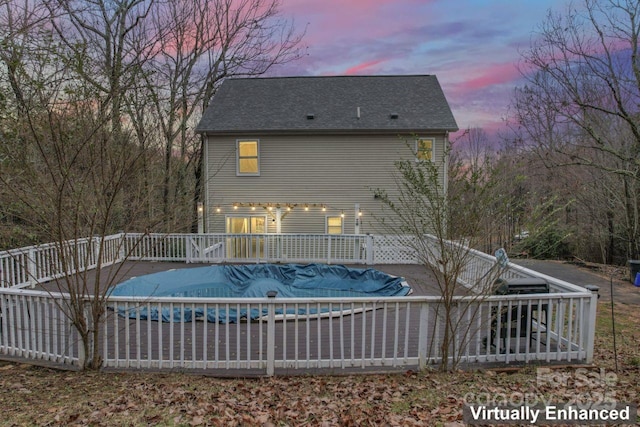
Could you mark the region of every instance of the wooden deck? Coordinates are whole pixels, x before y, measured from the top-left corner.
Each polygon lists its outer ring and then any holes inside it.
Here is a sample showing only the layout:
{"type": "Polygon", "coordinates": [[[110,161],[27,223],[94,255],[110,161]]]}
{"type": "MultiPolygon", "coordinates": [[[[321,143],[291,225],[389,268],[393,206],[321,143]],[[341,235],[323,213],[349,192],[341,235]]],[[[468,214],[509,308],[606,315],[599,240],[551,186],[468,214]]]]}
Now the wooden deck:
{"type": "MultiPolygon", "coordinates": [[[[305,235],[152,234],[121,233],[104,239],[86,238],[65,242],[64,249],[80,256],[73,265],[79,272],[71,277],[54,280],[67,265],[60,245],[52,243],[0,253],[0,281],[5,289],[0,300],[3,321],[0,333],[0,351],[4,355],[76,366],[83,359],[77,333],[68,316],[70,298],[56,293],[72,285],[81,295],[102,294],[109,288],[131,277],[172,269],[195,268],[223,261],[236,261],[226,249],[210,252],[209,248],[224,248],[230,242],[264,240],[264,251],[259,258],[250,252],[244,253],[247,263],[270,260],[280,263],[283,259],[352,264],[357,268],[365,268],[363,262],[375,263],[375,268],[390,274],[404,277],[413,290],[413,298],[390,298],[334,299],[328,317],[321,318],[308,311],[308,304],[328,305],[328,299],[312,301],[281,298],[245,300],[239,299],[156,299],[119,297],[111,300],[106,324],[100,325],[102,355],[108,367],[136,369],[172,368],[216,375],[263,375],[281,372],[307,374],[319,369],[332,372],[411,369],[413,363],[432,363],[442,342],[444,316],[436,278],[428,268],[412,264],[418,260],[405,241],[411,236],[359,236],[305,235]],[[263,313],[236,323],[226,323],[215,315],[229,309],[263,313]],[[174,313],[173,321],[146,321],[143,313],[159,309],[174,313]],[[181,317],[188,309],[214,315],[210,321],[185,321],[181,317]],[[299,314],[277,322],[273,310],[286,310],[292,307],[299,314]],[[103,260],[115,264],[95,271],[98,248],[103,248],[103,260]],[[22,292],[19,288],[50,280],[38,287],[52,292],[22,292]],[[349,315],[341,310],[345,307],[359,311],[349,315]],[[121,262],[123,253],[130,254],[129,261],[121,262]],[[265,321],[265,308],[270,315],[265,321]]],[[[454,305],[451,319],[470,327],[453,337],[455,349],[461,349],[469,363],[513,363],[521,361],[591,361],[593,356],[596,297],[580,287],[545,276],[550,286],[551,294],[493,296],[488,298],[458,300],[454,305]],[[546,307],[546,319],[532,319],[533,307],[546,307]],[[497,335],[515,326],[516,330],[503,343],[497,335]],[[486,338],[499,344],[497,348],[485,345],[486,338]]],[[[496,266],[496,258],[471,250],[469,262],[458,278],[460,283],[473,284],[496,266]]],[[[537,278],[538,274],[514,265],[500,273],[506,279],[537,278]]],[[[434,236],[424,236],[427,244],[437,244],[434,236]]],[[[464,295],[466,290],[460,285],[457,294],[464,295]]]]}
{"type": "MultiPolygon", "coordinates": [[[[206,322],[150,321],[117,315],[115,310],[109,310],[102,334],[104,357],[111,363],[109,369],[161,369],[170,367],[216,376],[265,376],[264,362],[267,350],[267,322],[262,320],[236,323],[206,322]]],[[[420,339],[417,328],[420,306],[404,304],[396,306],[392,305],[368,305],[362,313],[346,315],[337,311],[329,318],[317,319],[295,318],[278,322],[275,329],[276,357],[280,362],[275,374],[295,374],[369,372],[395,372],[415,368],[400,360],[388,360],[389,355],[401,355],[395,358],[414,357],[420,339]],[[382,365],[369,366],[363,360],[387,359],[382,365]]],[[[208,265],[168,262],[127,262],[104,268],[100,273],[100,290],[133,277],[174,269],[195,268],[208,265]]],[[[376,269],[392,275],[404,277],[413,290],[414,296],[435,296],[440,294],[436,280],[431,271],[420,265],[375,265],[376,269]]],[[[472,347],[490,357],[500,351],[483,345],[485,335],[473,337],[472,347]]],[[[544,334],[528,344],[543,351],[556,345],[547,341],[544,334]]],[[[485,312],[472,328],[476,331],[488,329],[489,315],[485,312]]],[[[526,339],[514,340],[509,352],[524,352],[527,348],[526,339]]],[[[234,304],[230,306],[218,306],[216,310],[250,310],[256,307],[234,304]]],[[[64,290],[64,281],[41,285],[49,291],[64,290]]],[[[97,271],[87,271],[85,281],[92,286],[96,279],[97,271]]],[[[137,307],[128,306],[124,308],[136,311],[137,307]]],[[[430,315],[433,320],[435,315],[430,308],[430,315]]],[[[287,309],[284,299],[281,307],[287,309]]],[[[351,266],[355,268],[367,268],[363,266],[351,266]]]]}

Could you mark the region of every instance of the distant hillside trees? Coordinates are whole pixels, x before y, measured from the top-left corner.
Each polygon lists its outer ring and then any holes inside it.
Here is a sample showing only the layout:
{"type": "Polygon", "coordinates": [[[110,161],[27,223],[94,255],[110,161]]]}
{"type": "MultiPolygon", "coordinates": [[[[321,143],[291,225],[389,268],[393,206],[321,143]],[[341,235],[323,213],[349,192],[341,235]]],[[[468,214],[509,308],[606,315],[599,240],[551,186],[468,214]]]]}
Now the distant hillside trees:
{"type": "Polygon", "coordinates": [[[640,95],[640,60],[638,56],[638,42],[640,34],[640,2],[627,0],[585,0],[578,5],[570,4],[564,13],[550,12],[540,27],[529,49],[522,54],[522,73],[527,83],[517,90],[513,104],[519,131],[531,152],[536,153],[542,166],[552,168],[557,185],[565,185],[575,196],[577,202],[567,213],[567,223],[575,221],[582,239],[597,241],[605,261],[619,262],[640,256],[640,112],[638,106],[640,95]]]}
{"type": "MultiPolygon", "coordinates": [[[[193,131],[200,115],[223,78],[263,74],[273,66],[295,60],[302,54],[300,44],[302,36],[289,21],[281,17],[278,0],[209,1],[205,0],[85,0],[29,2],[14,0],[0,0],[0,131],[3,137],[0,161],[0,249],[50,240],[47,227],[18,194],[37,193],[38,180],[26,179],[26,169],[39,174],[42,181],[53,180],[51,175],[65,172],[48,170],[59,166],[47,156],[57,154],[53,134],[70,140],[79,137],[73,132],[94,130],[94,135],[110,141],[99,154],[103,160],[112,154],[109,150],[125,150],[136,163],[123,184],[112,211],[109,230],[162,228],[165,232],[192,231],[198,201],[202,200],[203,180],[201,163],[202,140],[193,131]],[[92,125],[81,124],[89,115],[92,125]],[[60,117],[65,117],[64,127],[60,127],[60,117]]],[[[69,193],[64,197],[78,197],[79,193],[69,193]]]]}

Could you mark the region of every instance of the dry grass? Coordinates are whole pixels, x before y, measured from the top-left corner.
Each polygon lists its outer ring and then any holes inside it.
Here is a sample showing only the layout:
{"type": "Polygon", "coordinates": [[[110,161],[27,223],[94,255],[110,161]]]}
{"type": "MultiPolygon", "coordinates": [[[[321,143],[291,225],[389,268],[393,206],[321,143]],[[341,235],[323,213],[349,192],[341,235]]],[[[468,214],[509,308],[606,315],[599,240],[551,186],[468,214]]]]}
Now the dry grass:
{"type": "Polygon", "coordinates": [[[443,373],[427,372],[418,374],[321,377],[284,377],[257,379],[220,379],[176,373],[149,374],[137,373],[124,374],[63,372],[39,367],[9,363],[0,365],[0,407],[3,411],[0,426],[33,425],[153,426],[241,425],[433,425],[461,426],[463,404],[480,396],[526,396],[564,402],[577,397],[595,397],[600,393],[626,403],[638,402],[638,385],[640,381],[640,314],[635,306],[617,305],[615,314],[618,350],[618,373],[613,372],[615,365],[609,303],[600,303],[596,344],[595,368],[588,371],[595,379],[586,384],[574,381],[576,368],[564,368],[553,372],[566,373],[569,380],[565,383],[548,384],[537,382],[535,365],[508,373],[497,371],[443,373]],[[613,384],[597,381],[603,372],[614,378],[613,384]]]}

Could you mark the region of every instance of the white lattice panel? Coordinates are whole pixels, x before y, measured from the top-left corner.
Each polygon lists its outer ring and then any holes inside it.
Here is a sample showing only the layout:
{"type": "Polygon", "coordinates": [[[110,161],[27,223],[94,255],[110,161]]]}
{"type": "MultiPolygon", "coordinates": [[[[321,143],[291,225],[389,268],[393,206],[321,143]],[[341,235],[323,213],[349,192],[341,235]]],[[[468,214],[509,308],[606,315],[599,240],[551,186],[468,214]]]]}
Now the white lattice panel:
{"type": "Polygon", "coordinates": [[[410,242],[411,236],[374,236],[374,264],[418,264],[419,261],[415,251],[410,242]]]}

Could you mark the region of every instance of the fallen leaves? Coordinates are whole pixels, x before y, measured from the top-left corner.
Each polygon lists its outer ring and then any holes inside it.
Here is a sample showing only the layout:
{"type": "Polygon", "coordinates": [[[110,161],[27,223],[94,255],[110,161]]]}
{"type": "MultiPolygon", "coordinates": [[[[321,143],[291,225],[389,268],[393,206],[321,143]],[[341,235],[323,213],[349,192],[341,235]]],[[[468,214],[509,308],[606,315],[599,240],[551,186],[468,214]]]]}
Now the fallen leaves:
{"type": "MultiPolygon", "coordinates": [[[[90,373],[62,372],[20,364],[0,363],[0,406],[3,410],[0,426],[39,425],[57,426],[68,425],[110,426],[115,425],[253,426],[372,426],[376,425],[407,426],[441,425],[449,427],[462,427],[462,409],[466,396],[539,396],[558,402],[589,393],[614,392],[617,399],[623,402],[638,402],[637,386],[640,382],[639,366],[623,362],[637,356],[640,333],[640,319],[636,314],[617,328],[625,335],[625,340],[619,340],[618,356],[622,364],[614,386],[577,382],[538,384],[534,367],[506,372],[491,371],[443,373],[435,372],[418,373],[410,371],[397,375],[309,376],[250,379],[221,379],[177,373],[90,373]]],[[[613,368],[610,333],[600,330],[593,363],[611,372],[613,368]]],[[[571,368],[554,369],[560,378],[563,371],[571,368]]]]}
{"type": "MultiPolygon", "coordinates": [[[[299,426],[347,426],[388,425],[415,426],[440,424],[455,427],[461,425],[463,398],[470,390],[476,393],[506,393],[519,390],[523,392],[537,388],[534,370],[511,374],[472,372],[450,374],[442,373],[429,373],[410,375],[386,375],[323,377],[281,377],[252,380],[225,380],[180,374],[99,374],[90,376],[49,371],[47,376],[37,372],[39,368],[33,368],[17,381],[8,375],[9,369],[1,370],[0,385],[5,391],[0,397],[0,403],[8,412],[1,425],[37,424],[42,425],[121,425],[258,426],[294,425],[299,426]],[[35,390],[43,378],[56,379],[72,398],[47,393],[30,395],[35,400],[28,406],[10,391],[26,387],[35,390]],[[70,374],[74,381],[61,380],[70,374]]],[[[571,389],[547,387],[538,389],[561,400],[571,389]]]]}

